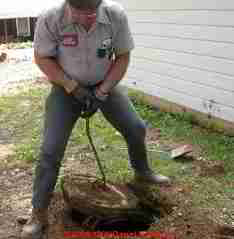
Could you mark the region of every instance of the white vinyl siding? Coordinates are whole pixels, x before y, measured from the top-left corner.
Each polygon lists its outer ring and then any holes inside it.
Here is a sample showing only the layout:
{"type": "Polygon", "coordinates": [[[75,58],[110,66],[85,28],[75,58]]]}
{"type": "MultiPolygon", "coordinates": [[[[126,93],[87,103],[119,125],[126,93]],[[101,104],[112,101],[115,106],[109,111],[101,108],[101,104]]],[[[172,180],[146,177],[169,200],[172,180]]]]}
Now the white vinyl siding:
{"type": "Polygon", "coordinates": [[[136,47],[132,54],[131,64],[126,79],[124,83],[129,86],[143,91],[147,93],[198,111],[209,114],[228,121],[234,122],[234,1],[206,0],[150,0],[144,1],[135,0],[119,1],[126,8],[136,47]]]}

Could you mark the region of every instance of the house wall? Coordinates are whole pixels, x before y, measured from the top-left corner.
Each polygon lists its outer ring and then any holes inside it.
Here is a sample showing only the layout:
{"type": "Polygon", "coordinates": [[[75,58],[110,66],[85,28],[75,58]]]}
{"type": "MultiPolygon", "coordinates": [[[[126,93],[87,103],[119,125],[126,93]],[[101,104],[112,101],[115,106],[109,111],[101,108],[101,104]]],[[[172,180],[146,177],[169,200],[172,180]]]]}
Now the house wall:
{"type": "Polygon", "coordinates": [[[226,0],[221,1],[217,0],[148,0],[147,1],[131,0],[125,1],[119,0],[127,11],[131,28],[135,39],[136,47],[132,54],[132,60],[126,79],[124,83],[132,88],[138,89],[148,94],[209,115],[234,123],[234,14],[234,1],[226,0]]]}
{"type": "Polygon", "coordinates": [[[36,25],[37,18],[30,18],[30,26],[31,36],[33,40],[36,25]]]}
{"type": "Polygon", "coordinates": [[[0,22],[0,43],[4,41],[4,23],[1,19],[0,22]]]}
{"type": "MultiPolygon", "coordinates": [[[[16,22],[16,18],[11,18],[13,19],[0,19],[0,43],[6,42],[5,41],[5,36],[4,21],[8,22],[7,23],[7,24],[8,42],[12,41],[16,39],[17,39],[17,31],[16,22]]],[[[37,18],[30,18],[30,25],[31,37],[28,38],[32,40],[34,35],[34,31],[36,23],[37,18]]]]}
{"type": "Polygon", "coordinates": [[[5,34],[4,21],[6,21],[7,27],[7,31],[8,41],[12,41],[17,35],[17,33],[15,19],[0,19],[0,43],[1,43],[5,42],[6,38],[5,40],[5,34]]]}

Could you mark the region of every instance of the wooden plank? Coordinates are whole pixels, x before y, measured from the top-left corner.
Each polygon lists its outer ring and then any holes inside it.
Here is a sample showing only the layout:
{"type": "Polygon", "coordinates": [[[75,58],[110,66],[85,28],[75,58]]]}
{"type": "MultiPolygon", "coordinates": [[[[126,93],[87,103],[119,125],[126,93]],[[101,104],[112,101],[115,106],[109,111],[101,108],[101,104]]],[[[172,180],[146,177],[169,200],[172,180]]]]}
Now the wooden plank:
{"type": "Polygon", "coordinates": [[[209,105],[209,102],[207,102],[197,97],[195,97],[189,96],[180,92],[176,92],[170,89],[159,86],[152,83],[147,83],[147,84],[143,81],[139,80],[138,78],[131,77],[127,75],[127,78],[121,83],[124,85],[134,89],[140,90],[140,91],[150,95],[159,97],[160,98],[165,99],[168,101],[173,102],[182,106],[188,107],[192,109],[196,109],[196,110],[206,114],[232,122],[234,122],[234,112],[233,108],[226,106],[225,106],[218,104],[213,107],[209,108],[205,107],[205,105],[209,105]],[[138,79],[137,84],[135,84],[135,83],[137,79],[138,79]]]}
{"type": "Polygon", "coordinates": [[[133,57],[131,60],[131,67],[134,68],[144,70],[147,72],[153,72],[160,75],[164,76],[168,76],[174,78],[180,79],[183,81],[189,81],[200,85],[204,85],[223,90],[224,95],[226,90],[227,91],[232,94],[234,94],[234,76],[230,77],[215,73],[192,68],[175,65],[156,61],[153,62],[143,58],[137,58],[133,57]]]}
{"type": "Polygon", "coordinates": [[[219,9],[216,11],[210,11],[204,10],[196,11],[195,9],[190,11],[182,11],[178,10],[174,11],[159,11],[151,9],[150,11],[138,10],[140,11],[127,11],[129,21],[134,22],[151,22],[164,24],[181,25],[198,25],[205,26],[228,27],[234,27],[234,11],[223,11],[219,9]]]}
{"type": "Polygon", "coordinates": [[[149,47],[154,48],[166,50],[170,50],[174,51],[187,53],[205,56],[228,59],[230,60],[234,60],[234,44],[225,43],[207,42],[201,41],[197,41],[181,39],[172,38],[160,37],[156,37],[147,35],[135,35],[134,37],[137,46],[149,47]]]}
{"type": "MultiPolygon", "coordinates": [[[[233,28],[229,27],[228,28],[220,27],[199,26],[187,25],[160,24],[154,23],[140,23],[142,22],[137,23],[133,21],[130,24],[133,35],[152,35],[160,37],[174,38],[195,40],[210,41],[217,42],[230,43],[234,44],[234,33],[233,28]]],[[[234,11],[232,15],[234,16],[234,11]]]]}
{"type": "Polygon", "coordinates": [[[222,0],[224,1],[216,0],[205,0],[207,1],[201,0],[195,0],[197,1],[191,0],[173,0],[175,1],[167,0],[162,0],[158,1],[152,0],[147,0],[147,2],[143,1],[135,0],[116,0],[128,9],[137,9],[141,10],[145,9],[149,10],[154,9],[166,10],[185,9],[197,9],[195,10],[204,9],[217,10],[223,9],[227,10],[234,9],[234,1],[228,0],[222,0]]]}
{"type": "Polygon", "coordinates": [[[137,45],[135,49],[132,53],[132,57],[143,58],[148,59],[154,61],[159,61],[163,63],[167,63],[184,67],[195,69],[217,73],[222,74],[223,76],[225,75],[232,78],[234,75],[234,61],[204,56],[202,56],[190,54],[180,52],[170,51],[158,49],[148,48],[142,47],[137,45]]]}
{"type": "Polygon", "coordinates": [[[147,86],[147,84],[151,84],[155,86],[155,90],[158,87],[168,88],[172,91],[179,92],[188,96],[192,97],[196,97],[201,99],[205,102],[212,102],[224,105],[229,107],[233,107],[234,111],[234,102],[233,100],[234,92],[230,92],[203,85],[196,84],[187,79],[187,81],[171,77],[159,75],[148,71],[135,68],[130,68],[128,71],[128,77],[138,79],[135,84],[137,84],[140,82],[144,82],[147,86]]]}

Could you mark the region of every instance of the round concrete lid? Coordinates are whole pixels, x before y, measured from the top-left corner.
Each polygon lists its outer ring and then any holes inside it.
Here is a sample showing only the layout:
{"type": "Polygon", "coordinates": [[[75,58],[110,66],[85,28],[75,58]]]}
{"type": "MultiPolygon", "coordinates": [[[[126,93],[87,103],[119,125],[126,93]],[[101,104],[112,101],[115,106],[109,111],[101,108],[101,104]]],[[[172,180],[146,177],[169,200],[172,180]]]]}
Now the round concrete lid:
{"type": "Polygon", "coordinates": [[[63,184],[62,188],[63,188],[64,197],[66,201],[70,207],[78,210],[86,214],[101,214],[99,215],[119,214],[123,213],[132,209],[136,209],[139,204],[139,200],[132,191],[130,191],[126,185],[119,185],[109,182],[107,182],[105,186],[102,181],[97,179],[96,177],[83,175],[70,175],[64,177],[63,184]]]}

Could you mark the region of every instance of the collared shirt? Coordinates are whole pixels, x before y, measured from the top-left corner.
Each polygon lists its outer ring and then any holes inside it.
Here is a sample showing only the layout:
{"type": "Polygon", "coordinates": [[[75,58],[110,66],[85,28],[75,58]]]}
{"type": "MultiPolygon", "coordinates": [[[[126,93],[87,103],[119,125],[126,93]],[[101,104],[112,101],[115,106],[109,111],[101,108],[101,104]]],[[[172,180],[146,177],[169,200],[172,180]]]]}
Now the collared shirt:
{"type": "Polygon", "coordinates": [[[38,54],[44,57],[54,57],[63,69],[66,74],[72,79],[76,80],[84,85],[93,85],[103,80],[107,74],[113,60],[113,55],[117,56],[130,51],[134,48],[134,42],[130,30],[126,14],[122,6],[115,2],[110,0],[103,0],[97,10],[97,21],[88,32],[83,28],[83,26],[73,21],[69,10],[69,6],[65,3],[58,7],[50,10],[39,17],[35,31],[34,42],[34,48],[38,54]]]}

